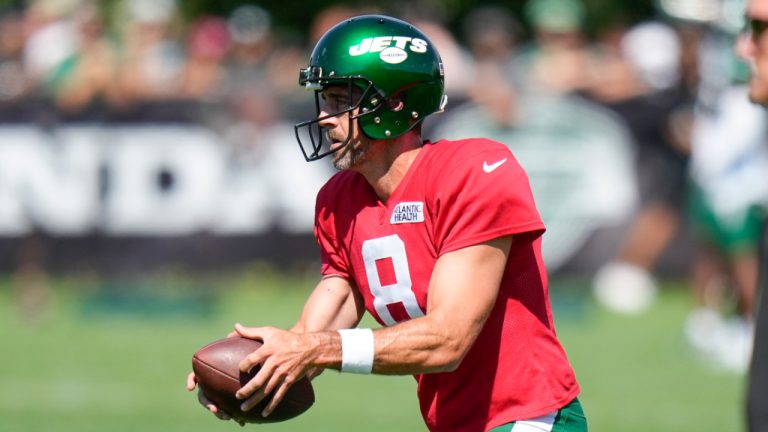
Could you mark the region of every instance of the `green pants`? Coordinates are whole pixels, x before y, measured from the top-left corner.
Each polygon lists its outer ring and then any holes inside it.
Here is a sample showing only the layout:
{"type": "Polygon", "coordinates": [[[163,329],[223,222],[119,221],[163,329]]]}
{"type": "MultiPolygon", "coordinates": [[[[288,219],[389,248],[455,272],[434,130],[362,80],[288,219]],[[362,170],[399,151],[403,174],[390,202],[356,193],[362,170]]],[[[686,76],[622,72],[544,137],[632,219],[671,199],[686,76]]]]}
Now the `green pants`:
{"type": "Polygon", "coordinates": [[[527,421],[521,421],[509,423],[495,428],[488,432],[504,432],[529,431],[572,432],[587,432],[588,430],[586,418],[580,403],[577,398],[569,403],[569,404],[557,411],[553,417],[544,417],[527,421]]]}

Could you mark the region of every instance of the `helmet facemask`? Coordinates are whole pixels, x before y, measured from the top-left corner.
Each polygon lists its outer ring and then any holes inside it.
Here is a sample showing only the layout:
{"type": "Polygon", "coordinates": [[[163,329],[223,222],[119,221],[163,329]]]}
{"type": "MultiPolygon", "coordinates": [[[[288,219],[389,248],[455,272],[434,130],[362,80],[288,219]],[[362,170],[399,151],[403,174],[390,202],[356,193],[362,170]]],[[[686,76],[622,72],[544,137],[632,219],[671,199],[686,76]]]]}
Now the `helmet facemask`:
{"type": "MultiPolygon", "coordinates": [[[[295,135],[306,161],[315,161],[342,150],[350,144],[356,120],[372,114],[384,104],[384,98],[379,96],[373,85],[370,81],[360,77],[337,78],[332,80],[320,79],[321,71],[311,67],[300,71],[300,84],[309,89],[314,89],[316,118],[295,125],[295,135]],[[333,85],[346,85],[349,103],[347,107],[320,117],[323,89],[333,85]],[[330,118],[340,116],[348,113],[348,121],[347,136],[341,144],[335,148],[329,148],[333,141],[328,136],[328,131],[322,127],[320,123],[330,118]],[[306,133],[302,139],[302,131],[306,127],[306,133]],[[360,96],[355,96],[356,92],[360,96]]],[[[365,133],[362,128],[358,127],[359,132],[365,133]]]]}

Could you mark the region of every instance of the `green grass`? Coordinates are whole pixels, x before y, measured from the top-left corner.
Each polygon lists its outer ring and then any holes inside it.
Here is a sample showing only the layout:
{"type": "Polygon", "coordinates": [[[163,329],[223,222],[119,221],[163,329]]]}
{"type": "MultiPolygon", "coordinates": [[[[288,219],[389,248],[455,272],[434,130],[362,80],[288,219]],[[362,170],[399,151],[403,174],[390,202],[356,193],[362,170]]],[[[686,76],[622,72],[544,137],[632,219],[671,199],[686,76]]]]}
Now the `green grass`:
{"type": "MultiPolygon", "coordinates": [[[[573,364],[582,387],[581,397],[593,431],[636,432],[744,431],[742,415],[744,377],[716,370],[702,361],[687,347],[682,334],[682,328],[690,303],[688,291],[679,286],[666,286],[650,313],[637,317],[618,316],[601,310],[590,302],[585,306],[582,318],[558,320],[559,335],[573,364]]],[[[560,292],[556,290],[553,294],[556,306],[560,292]]]]}
{"type": "MultiPolygon", "coordinates": [[[[195,432],[240,429],[232,422],[220,422],[197,405],[195,395],[183,389],[192,353],[203,344],[227,333],[233,324],[288,326],[293,322],[312,283],[310,279],[281,277],[269,272],[256,271],[239,276],[192,280],[172,277],[118,284],[106,297],[98,279],[64,279],[53,282],[45,314],[34,320],[24,319],[17,290],[7,279],[0,281],[0,430],[6,432],[174,431],[195,432]],[[113,295],[131,290],[142,295],[113,295]]],[[[625,432],[742,431],[741,413],[743,377],[714,372],[691,355],[681,338],[681,327],[689,304],[686,291],[674,286],[666,286],[651,313],[638,317],[622,317],[605,312],[594,306],[580,283],[552,288],[558,330],[583,388],[581,398],[593,431],[625,432]]],[[[329,371],[315,380],[317,404],[304,415],[287,423],[257,427],[269,431],[425,431],[418,412],[414,380],[410,377],[348,376],[329,371]]]]}

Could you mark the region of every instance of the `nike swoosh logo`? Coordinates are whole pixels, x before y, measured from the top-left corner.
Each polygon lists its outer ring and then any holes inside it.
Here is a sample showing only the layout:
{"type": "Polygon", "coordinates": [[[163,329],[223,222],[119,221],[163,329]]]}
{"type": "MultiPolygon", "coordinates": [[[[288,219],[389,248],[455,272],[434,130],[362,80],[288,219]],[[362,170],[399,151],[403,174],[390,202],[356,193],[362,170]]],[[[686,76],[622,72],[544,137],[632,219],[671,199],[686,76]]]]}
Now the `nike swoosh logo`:
{"type": "Polygon", "coordinates": [[[483,171],[486,173],[491,173],[507,161],[507,159],[506,158],[499,161],[489,165],[486,161],[484,161],[483,166],[483,171]]]}

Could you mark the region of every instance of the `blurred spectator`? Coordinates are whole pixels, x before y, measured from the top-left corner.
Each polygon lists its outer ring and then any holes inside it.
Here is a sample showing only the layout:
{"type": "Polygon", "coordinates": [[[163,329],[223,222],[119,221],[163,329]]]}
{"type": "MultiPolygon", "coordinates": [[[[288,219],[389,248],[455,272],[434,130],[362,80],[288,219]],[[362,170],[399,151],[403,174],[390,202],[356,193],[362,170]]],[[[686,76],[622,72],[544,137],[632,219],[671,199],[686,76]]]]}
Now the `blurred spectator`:
{"type": "Polygon", "coordinates": [[[517,53],[523,35],[521,25],[508,9],[495,6],[482,6],[470,11],[462,21],[463,32],[468,48],[477,62],[491,62],[503,65],[512,64],[517,53]]]}
{"type": "Polygon", "coordinates": [[[613,310],[625,313],[637,313],[645,311],[652,303],[657,288],[653,275],[658,259],[677,233],[682,221],[685,207],[690,121],[693,97],[681,76],[681,44],[675,29],[659,22],[647,22],[636,25],[609,38],[605,38],[598,55],[599,66],[592,68],[591,84],[586,90],[586,95],[610,109],[621,117],[631,132],[636,155],[635,164],[640,204],[614,259],[599,269],[594,278],[594,292],[601,304],[613,310]],[[650,48],[664,45],[664,51],[650,48]]]}
{"type": "Polygon", "coordinates": [[[78,5],[76,0],[58,2],[50,0],[42,0],[31,3],[27,11],[28,36],[24,48],[24,58],[25,70],[31,79],[45,87],[47,87],[57,67],[75,52],[77,45],[77,31],[75,23],[69,18],[76,9],[78,5]]]}
{"type": "Polygon", "coordinates": [[[692,178],[695,185],[691,208],[694,227],[697,235],[697,264],[694,276],[695,308],[687,322],[687,336],[692,346],[710,357],[718,365],[741,372],[746,370],[751,349],[758,264],[757,251],[763,220],[761,208],[768,200],[768,151],[765,147],[766,125],[764,114],[746,100],[746,88],[739,86],[724,91],[716,112],[698,116],[695,125],[692,178]]]}
{"type": "Polygon", "coordinates": [[[114,102],[116,88],[113,84],[117,74],[117,63],[116,50],[111,41],[105,35],[103,18],[96,2],[86,2],[78,7],[73,13],[71,19],[75,33],[75,47],[71,53],[53,68],[48,83],[50,92],[58,108],[67,117],[83,119],[103,118],[106,104],[114,102]]]}
{"type": "Polygon", "coordinates": [[[700,99],[694,126],[691,178],[695,186],[691,204],[691,216],[696,235],[698,258],[693,281],[696,304],[686,323],[686,335],[690,344],[716,365],[739,373],[746,370],[752,346],[758,267],[757,252],[764,218],[763,211],[768,200],[768,149],[765,145],[768,127],[763,110],[749,103],[744,82],[747,77],[746,65],[736,61],[732,48],[736,37],[735,28],[728,31],[712,27],[703,41],[703,80],[707,90],[700,99]]]}
{"type": "Polygon", "coordinates": [[[10,10],[0,17],[0,122],[29,120],[31,116],[23,106],[25,98],[29,97],[34,89],[33,82],[26,73],[23,54],[26,40],[25,27],[25,13],[21,10],[10,10]]]}
{"type": "Polygon", "coordinates": [[[302,49],[279,38],[272,27],[272,18],[269,12],[263,8],[253,5],[244,5],[233,10],[228,19],[228,26],[231,37],[232,48],[226,64],[228,98],[237,105],[240,94],[251,94],[254,86],[259,87],[266,83],[278,96],[280,117],[293,118],[309,111],[304,95],[297,95],[300,91],[296,85],[298,71],[302,66],[304,58],[302,49]]]}
{"type": "Polygon", "coordinates": [[[511,129],[519,123],[518,102],[520,72],[516,67],[516,60],[519,50],[521,26],[514,16],[506,9],[493,6],[475,8],[462,20],[462,26],[472,60],[474,71],[468,79],[472,81],[466,91],[470,103],[482,109],[485,114],[491,117],[493,123],[503,129],[511,129]]]}
{"type": "Polygon", "coordinates": [[[257,82],[269,79],[267,71],[269,59],[273,51],[274,41],[271,25],[271,15],[263,8],[253,5],[245,5],[233,10],[228,19],[228,27],[232,42],[231,52],[228,58],[227,71],[230,86],[235,94],[241,85],[246,85],[251,82],[257,82]]]}
{"type": "Polygon", "coordinates": [[[180,97],[206,101],[222,99],[225,82],[227,78],[225,69],[222,63],[230,48],[230,37],[226,20],[210,16],[205,16],[192,25],[187,35],[187,46],[180,97]]]}
{"type": "Polygon", "coordinates": [[[132,105],[144,101],[156,101],[172,99],[179,94],[183,81],[184,52],[174,32],[177,18],[177,8],[174,0],[125,0],[123,6],[126,10],[127,21],[124,29],[121,62],[119,66],[119,84],[124,104],[132,105]]]}
{"type": "Polygon", "coordinates": [[[532,91],[561,94],[581,90],[587,81],[587,76],[589,57],[589,49],[583,30],[585,10],[581,0],[528,0],[525,10],[526,16],[534,32],[533,39],[524,49],[521,59],[525,72],[525,81],[532,91]]]}
{"type": "Polygon", "coordinates": [[[522,39],[522,27],[508,9],[495,6],[482,6],[470,11],[462,22],[463,35],[475,63],[475,73],[466,72],[475,83],[468,90],[474,94],[469,95],[470,100],[482,106],[495,103],[506,104],[506,107],[499,106],[489,110],[489,114],[494,115],[499,124],[510,126],[509,122],[513,121],[515,114],[513,113],[516,96],[509,86],[520,87],[521,74],[517,60],[522,39]],[[502,74],[493,81],[499,83],[499,87],[477,85],[489,74],[502,74]]]}

